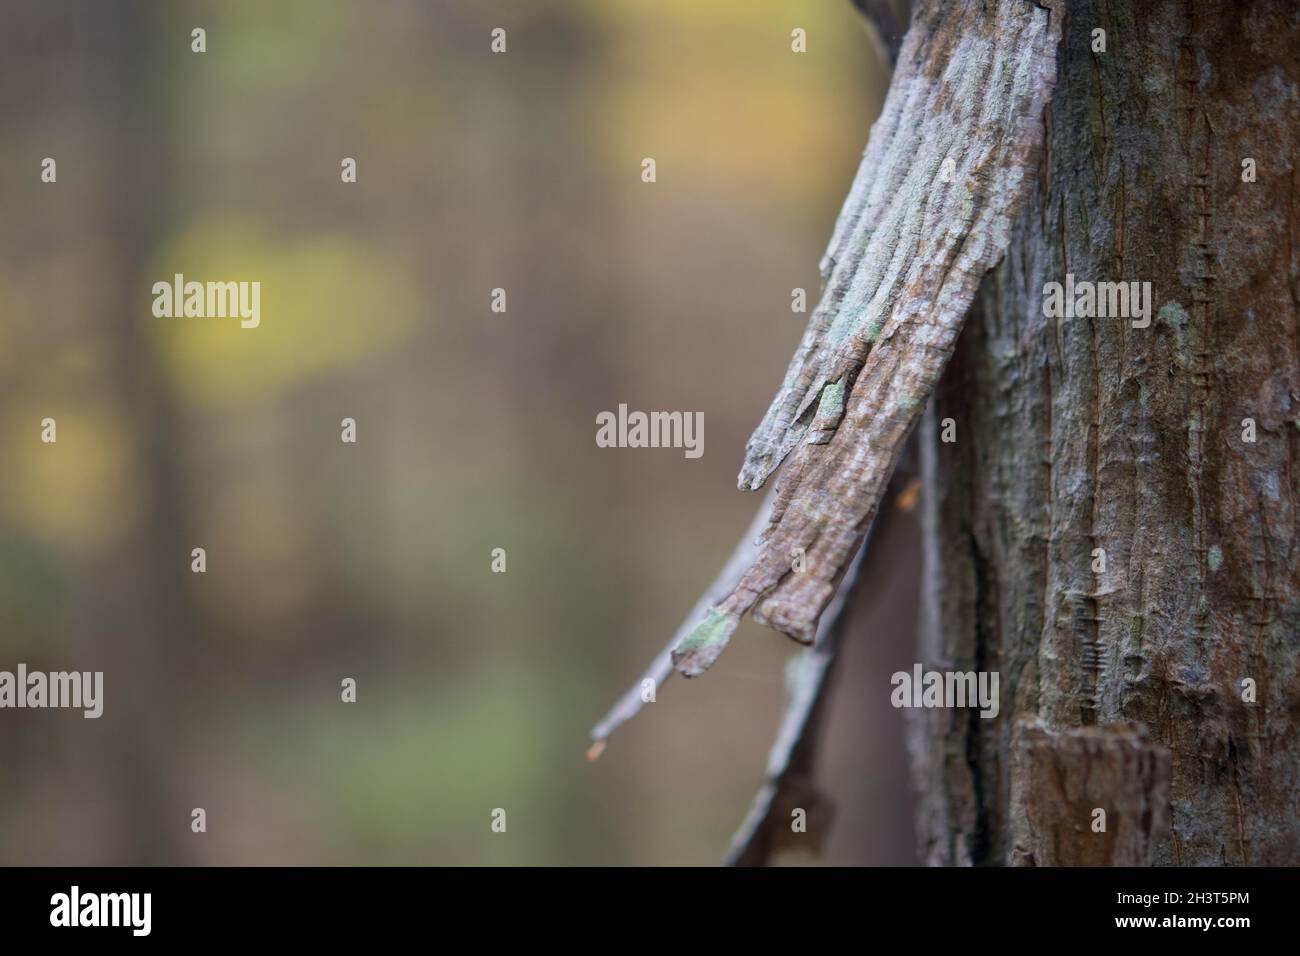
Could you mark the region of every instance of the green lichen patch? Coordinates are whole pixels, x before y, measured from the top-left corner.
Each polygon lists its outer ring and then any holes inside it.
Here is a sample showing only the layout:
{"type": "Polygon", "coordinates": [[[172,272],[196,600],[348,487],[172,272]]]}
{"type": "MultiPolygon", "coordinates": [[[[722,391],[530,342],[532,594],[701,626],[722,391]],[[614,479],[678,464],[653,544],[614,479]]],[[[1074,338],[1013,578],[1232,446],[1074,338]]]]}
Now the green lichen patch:
{"type": "Polygon", "coordinates": [[[1186,310],[1177,301],[1171,301],[1164,304],[1158,311],[1157,316],[1163,323],[1178,328],[1184,327],[1189,323],[1190,318],[1186,310]]]}
{"type": "Polygon", "coordinates": [[[696,624],[673,650],[671,655],[675,668],[686,677],[693,677],[702,673],[719,657],[739,623],[739,616],[712,607],[703,620],[696,624]]]}
{"type": "Polygon", "coordinates": [[[827,385],[823,388],[816,414],[816,419],[825,422],[837,422],[843,414],[845,386],[841,380],[827,385]]]}

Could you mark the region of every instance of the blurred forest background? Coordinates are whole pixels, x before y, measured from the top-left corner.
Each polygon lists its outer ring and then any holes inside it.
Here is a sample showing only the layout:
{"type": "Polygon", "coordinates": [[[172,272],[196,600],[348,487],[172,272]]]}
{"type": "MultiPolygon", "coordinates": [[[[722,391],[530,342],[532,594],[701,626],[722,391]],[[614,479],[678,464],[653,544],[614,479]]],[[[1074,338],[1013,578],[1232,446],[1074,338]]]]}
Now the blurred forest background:
{"type": "MultiPolygon", "coordinates": [[[[749,624],[707,678],[669,683],[594,765],[584,761],[588,730],[663,645],[731,549],[761,499],[734,490],[745,441],[771,397],[808,317],[790,310],[793,287],[818,297],[817,266],[889,79],[876,42],[848,0],[663,0],[82,2],[7,0],[0,29],[0,309],[0,668],[104,670],[106,711],[98,722],[69,711],[0,711],[0,863],[715,864],[757,787],[781,708],[783,667],[796,645],[749,624]],[[261,328],[226,320],[153,318],[151,284],[172,277],[262,282],[261,328]],[[703,411],[706,453],[595,447],[595,415],[618,407],[703,411]],[[508,54],[489,53],[489,30],[507,28],[508,54]],[[340,443],[341,418],[358,420],[358,444],[340,443]],[[357,159],[359,183],[340,183],[341,158],[357,159]],[[190,573],[190,550],[207,548],[208,573],[190,573]],[[39,442],[43,417],[58,420],[57,445],[39,442]],[[507,549],[508,573],[489,573],[492,548],[507,549]],[[508,313],[489,311],[491,288],[507,289],[508,313]],[[192,807],[207,810],[208,833],[190,833],[192,807]],[[57,159],[57,185],[39,182],[45,156],[57,159]],[[808,53],[790,52],[792,28],[807,29],[808,53]],[[357,679],[357,703],[340,702],[341,678],[357,679]],[[641,158],[657,160],[658,183],[641,183],[641,158]],[[207,53],[189,51],[194,26],[207,29],[207,53]],[[489,831],[495,807],[508,811],[507,833],[489,831]]],[[[914,661],[909,551],[893,580],[866,582],[890,600],[852,635],[828,719],[821,779],[838,812],[824,862],[912,863],[912,836],[899,713],[888,708],[888,674],[914,661]]]]}

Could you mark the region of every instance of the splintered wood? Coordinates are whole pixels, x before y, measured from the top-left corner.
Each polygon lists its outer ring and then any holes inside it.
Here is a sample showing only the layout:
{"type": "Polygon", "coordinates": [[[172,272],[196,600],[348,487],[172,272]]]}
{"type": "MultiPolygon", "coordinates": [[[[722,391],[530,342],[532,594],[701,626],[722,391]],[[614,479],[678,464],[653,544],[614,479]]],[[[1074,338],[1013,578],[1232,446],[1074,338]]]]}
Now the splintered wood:
{"type": "Polygon", "coordinates": [[[812,643],[820,616],[869,528],[897,460],[952,352],[980,280],[1005,252],[1013,215],[1033,175],[1043,137],[1042,115],[1055,79],[1060,14],[1023,0],[976,4],[930,2],[920,3],[900,53],[893,82],[821,265],[825,289],[779,391],[749,443],[738,483],[743,490],[759,489],[787,456],[772,515],[756,556],[727,595],[709,607],[672,650],[672,664],[685,676],[697,676],[714,663],[745,613],[803,643],[812,643]]]}

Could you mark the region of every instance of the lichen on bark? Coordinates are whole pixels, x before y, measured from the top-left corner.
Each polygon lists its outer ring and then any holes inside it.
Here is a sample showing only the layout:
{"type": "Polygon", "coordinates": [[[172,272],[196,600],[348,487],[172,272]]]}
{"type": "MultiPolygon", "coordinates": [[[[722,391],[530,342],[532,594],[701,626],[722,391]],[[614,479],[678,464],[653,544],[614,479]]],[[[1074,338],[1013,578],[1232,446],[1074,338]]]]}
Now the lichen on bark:
{"type": "MultiPolygon", "coordinates": [[[[1300,23],[1283,3],[1167,0],[1146,4],[1112,2],[919,4],[887,99],[823,261],[824,292],[777,395],[749,444],[739,484],[757,489],[786,461],[761,541],[746,540],[656,665],[697,675],[714,660],[744,613],[807,643],[869,529],[903,444],[928,406],[920,436],[925,565],[918,655],[929,668],[1000,672],[1003,706],[993,721],[951,708],[908,712],[921,853],[927,864],[1294,864],[1300,861],[1300,511],[1300,23]],[[1092,282],[1151,282],[1158,309],[1148,325],[1122,317],[1061,319],[1044,314],[1044,286],[1073,274],[1092,282]],[[1087,819],[1101,809],[1109,820],[1098,840],[1087,819]],[[939,441],[937,423],[950,418],[958,440],[939,441]]],[[[816,701],[803,693],[773,753],[792,761],[816,701]]],[[[750,820],[770,814],[788,774],[773,766],[750,820]]]]}
{"type": "MultiPolygon", "coordinates": [[[[900,453],[951,353],[981,277],[999,260],[1042,139],[1041,118],[1054,81],[1057,22],[1048,9],[1017,0],[982,5],[921,3],[900,52],[897,71],[822,263],[825,288],[783,384],[749,443],[739,480],[742,489],[759,488],[788,456],[761,554],[713,612],[734,625],[746,613],[802,643],[811,643],[821,613],[866,534],[900,453]],[[807,556],[803,570],[794,570],[789,557],[798,550],[807,556]]],[[[686,676],[699,675],[722,650],[715,639],[704,656],[684,646],[676,664],[686,676]]],[[[710,632],[725,641],[729,630],[710,632]]]]}

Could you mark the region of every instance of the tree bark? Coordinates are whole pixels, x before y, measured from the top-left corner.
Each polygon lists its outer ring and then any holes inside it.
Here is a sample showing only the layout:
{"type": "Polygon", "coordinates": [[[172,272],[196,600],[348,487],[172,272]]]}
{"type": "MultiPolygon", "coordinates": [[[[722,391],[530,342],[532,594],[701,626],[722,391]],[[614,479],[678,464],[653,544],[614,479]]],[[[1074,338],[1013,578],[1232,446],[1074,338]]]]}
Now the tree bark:
{"type": "MultiPolygon", "coordinates": [[[[678,636],[669,656],[678,672],[696,677],[718,657],[743,613],[808,643],[870,526],[904,443],[929,401],[920,435],[925,566],[918,655],[925,670],[998,673],[999,716],[964,707],[913,710],[909,727],[922,858],[936,865],[1263,864],[1300,863],[1300,557],[1296,550],[1300,360],[1297,139],[1300,135],[1300,22],[1283,2],[1200,0],[945,3],[921,0],[899,53],[897,72],[823,263],[824,293],[770,410],[750,441],[739,484],[756,489],[785,461],[766,536],[754,548],[747,540],[678,636]],[[1074,299],[1079,283],[1133,283],[1134,301],[1074,299]],[[1049,283],[1070,289],[1068,311],[1048,309],[1049,283]]],[[[791,753],[783,732],[770,780],[746,833],[762,834],[791,753]]],[[[597,741],[628,714],[617,709],[595,734],[597,741]]],[[[801,748],[816,724],[796,716],[801,748]]]]}
{"type": "Polygon", "coordinates": [[[1300,178],[1295,161],[1300,125],[1300,28],[1289,3],[1257,2],[1071,0],[1065,10],[1042,163],[1001,265],[987,276],[921,432],[926,561],[920,657],[930,667],[999,671],[1003,709],[995,721],[957,711],[917,711],[911,730],[923,859],[933,864],[1300,864],[1300,556],[1296,548],[1300,411],[1300,178]],[[1044,316],[1044,285],[1075,279],[1152,283],[1152,322],[1145,329],[1124,318],[1051,318],[1044,316]],[[952,418],[958,440],[939,441],[936,423],[952,418]],[[1104,834],[1090,826],[1097,807],[1108,813],[1104,834]],[[1097,29],[1105,30],[1105,53],[1095,49],[1097,29]]]}
{"type": "Polygon", "coordinates": [[[870,527],[898,459],[949,359],[982,277],[1000,258],[1043,140],[1042,117],[1055,73],[1054,54],[1060,32],[1050,10],[1019,0],[957,5],[927,0],[918,4],[882,111],[822,262],[824,291],[777,395],[748,443],[738,485],[755,491],[785,462],[770,523],[758,554],[732,590],[672,650],[673,665],[687,677],[699,676],[718,658],[745,613],[806,645],[870,527]],[[808,559],[793,566],[795,553],[808,559]]]}

